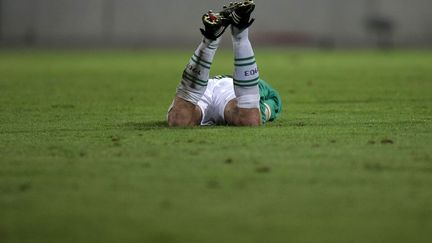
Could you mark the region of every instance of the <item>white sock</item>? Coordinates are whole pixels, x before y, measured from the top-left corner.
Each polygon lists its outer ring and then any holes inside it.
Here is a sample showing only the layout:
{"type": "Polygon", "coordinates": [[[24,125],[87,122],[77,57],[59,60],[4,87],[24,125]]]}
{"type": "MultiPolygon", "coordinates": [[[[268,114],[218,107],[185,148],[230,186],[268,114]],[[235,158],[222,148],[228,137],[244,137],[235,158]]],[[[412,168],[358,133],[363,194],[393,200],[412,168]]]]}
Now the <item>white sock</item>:
{"type": "Polygon", "coordinates": [[[235,62],[235,68],[233,77],[234,81],[234,89],[237,99],[237,106],[240,108],[259,108],[259,102],[260,98],[258,85],[259,81],[259,73],[251,44],[248,37],[248,29],[240,30],[232,25],[232,37],[235,62]]]}
{"type": "Polygon", "coordinates": [[[220,41],[220,39],[215,40],[215,41],[204,38],[199,46],[194,53],[184,71],[180,85],[177,88],[177,96],[196,105],[206,90],[210,72],[212,62],[220,41]]]}

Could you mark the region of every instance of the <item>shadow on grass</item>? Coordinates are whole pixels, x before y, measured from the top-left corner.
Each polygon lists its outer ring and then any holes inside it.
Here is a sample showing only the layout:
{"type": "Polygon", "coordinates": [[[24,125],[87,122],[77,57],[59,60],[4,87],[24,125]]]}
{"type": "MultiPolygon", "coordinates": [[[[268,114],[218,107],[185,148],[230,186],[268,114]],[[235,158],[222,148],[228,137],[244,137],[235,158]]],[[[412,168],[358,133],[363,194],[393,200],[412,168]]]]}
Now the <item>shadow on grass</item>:
{"type": "Polygon", "coordinates": [[[153,130],[164,129],[168,128],[168,123],[165,121],[150,121],[146,122],[129,122],[119,125],[122,127],[131,130],[153,130]]]}
{"type": "Polygon", "coordinates": [[[214,130],[216,129],[237,128],[241,128],[239,127],[223,125],[200,126],[184,127],[169,127],[167,121],[149,121],[147,122],[129,122],[122,124],[120,124],[120,127],[130,130],[137,130],[141,131],[158,130],[166,129],[179,130],[199,130],[210,129],[214,130]]]}
{"type": "Polygon", "coordinates": [[[305,126],[301,121],[300,124],[289,124],[285,122],[272,122],[262,126],[258,127],[249,127],[222,125],[197,126],[187,127],[169,127],[167,121],[147,121],[145,122],[130,122],[124,123],[119,125],[119,127],[129,130],[147,131],[154,130],[170,129],[177,130],[205,130],[212,129],[210,130],[227,129],[261,129],[267,127],[267,128],[276,127],[298,126],[305,126]]]}

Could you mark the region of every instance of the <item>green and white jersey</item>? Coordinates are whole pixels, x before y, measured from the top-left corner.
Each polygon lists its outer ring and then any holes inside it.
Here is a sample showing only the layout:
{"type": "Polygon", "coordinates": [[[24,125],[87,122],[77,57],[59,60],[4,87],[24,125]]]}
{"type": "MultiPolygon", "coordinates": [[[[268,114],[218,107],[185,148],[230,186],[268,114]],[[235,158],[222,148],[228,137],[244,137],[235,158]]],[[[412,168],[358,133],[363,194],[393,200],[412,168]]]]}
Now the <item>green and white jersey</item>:
{"type": "MultiPolygon", "coordinates": [[[[234,90],[232,77],[227,75],[221,75],[213,78],[209,79],[206,91],[198,103],[198,105],[202,112],[202,118],[201,125],[221,125],[226,124],[224,117],[225,108],[229,101],[236,98],[234,90]]],[[[281,99],[277,91],[272,88],[268,83],[263,80],[259,80],[260,100],[260,107],[263,123],[275,120],[279,115],[282,110],[282,106],[281,99]],[[269,120],[266,119],[266,107],[269,112],[269,120]]]]}
{"type": "Polygon", "coordinates": [[[280,96],[278,92],[269,84],[265,81],[261,79],[259,80],[260,102],[260,107],[262,118],[262,122],[265,123],[266,121],[266,107],[269,108],[269,112],[270,112],[268,121],[272,121],[276,119],[280,114],[282,111],[282,101],[280,96]]]}

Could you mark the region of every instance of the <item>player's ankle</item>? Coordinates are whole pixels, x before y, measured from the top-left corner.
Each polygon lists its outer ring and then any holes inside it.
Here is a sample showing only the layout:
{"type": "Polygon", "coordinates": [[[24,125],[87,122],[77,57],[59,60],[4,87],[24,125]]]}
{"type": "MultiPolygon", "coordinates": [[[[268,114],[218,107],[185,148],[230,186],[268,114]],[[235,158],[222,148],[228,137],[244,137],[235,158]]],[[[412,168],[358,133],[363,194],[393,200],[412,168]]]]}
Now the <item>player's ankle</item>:
{"type": "Polygon", "coordinates": [[[239,29],[238,27],[232,26],[231,27],[232,38],[233,42],[241,42],[243,40],[248,40],[249,38],[249,33],[248,28],[244,29],[239,29]]]}
{"type": "Polygon", "coordinates": [[[204,37],[203,36],[203,41],[202,41],[205,47],[209,49],[209,50],[213,50],[216,51],[216,50],[219,46],[220,42],[220,38],[215,39],[215,40],[204,37]]]}

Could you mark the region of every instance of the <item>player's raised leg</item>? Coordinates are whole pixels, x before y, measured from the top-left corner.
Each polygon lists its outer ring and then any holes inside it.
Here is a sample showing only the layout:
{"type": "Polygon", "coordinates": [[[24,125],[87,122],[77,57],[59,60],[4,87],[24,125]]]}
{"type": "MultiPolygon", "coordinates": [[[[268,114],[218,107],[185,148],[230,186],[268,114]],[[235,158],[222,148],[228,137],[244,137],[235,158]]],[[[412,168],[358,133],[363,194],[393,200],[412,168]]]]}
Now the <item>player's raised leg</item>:
{"type": "MultiPolygon", "coordinates": [[[[245,1],[238,6],[231,14],[232,19],[231,28],[235,62],[234,61],[235,68],[233,78],[237,105],[227,113],[225,118],[227,122],[233,125],[243,125],[248,126],[261,124],[261,116],[259,108],[259,103],[260,99],[258,83],[259,83],[259,73],[253,50],[249,38],[249,26],[254,22],[250,20],[250,16],[255,7],[254,1],[245,1]]],[[[226,107],[229,109],[233,107],[226,107]]]]}
{"type": "Polygon", "coordinates": [[[200,30],[204,36],[203,40],[194,53],[184,71],[182,77],[181,82],[177,88],[176,97],[174,101],[173,106],[168,115],[168,124],[171,126],[192,126],[200,124],[202,114],[197,104],[204,93],[206,89],[210,71],[214,56],[219,45],[220,40],[219,38],[223,33],[229,24],[229,19],[219,14],[210,11],[202,17],[205,28],[200,30]]]}

